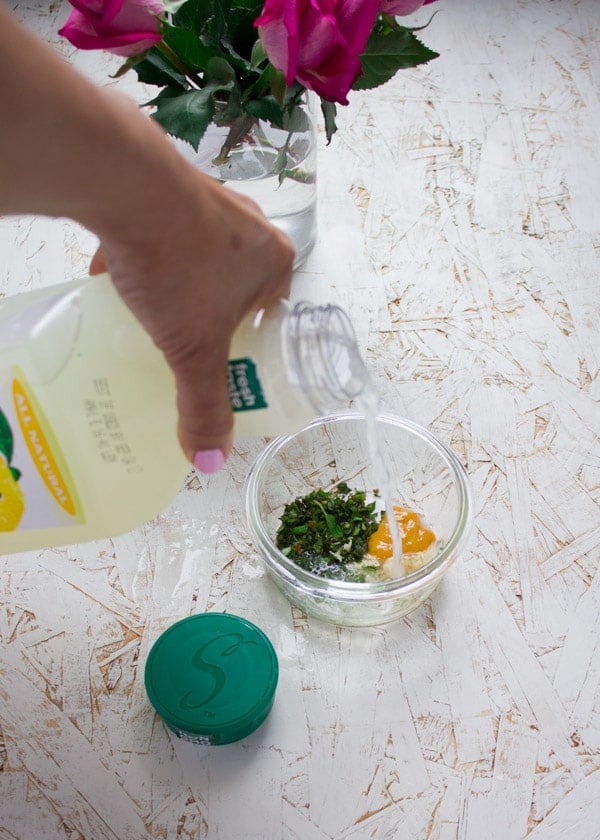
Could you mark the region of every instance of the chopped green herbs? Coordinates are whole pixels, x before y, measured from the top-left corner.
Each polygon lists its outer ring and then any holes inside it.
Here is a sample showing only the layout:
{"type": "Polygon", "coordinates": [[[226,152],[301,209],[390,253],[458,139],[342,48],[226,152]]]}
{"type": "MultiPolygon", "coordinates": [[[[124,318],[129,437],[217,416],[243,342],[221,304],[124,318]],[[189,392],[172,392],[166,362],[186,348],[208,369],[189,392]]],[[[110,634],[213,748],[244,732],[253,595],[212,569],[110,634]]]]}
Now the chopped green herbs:
{"type": "Polygon", "coordinates": [[[375,502],[366,502],[366,493],[350,489],[345,482],[340,482],[333,492],[317,489],[285,506],[276,538],[277,547],[300,567],[323,577],[362,583],[365,579],[364,573],[352,567],[362,562],[367,552],[368,537],[378,528],[379,520],[375,502]]]}

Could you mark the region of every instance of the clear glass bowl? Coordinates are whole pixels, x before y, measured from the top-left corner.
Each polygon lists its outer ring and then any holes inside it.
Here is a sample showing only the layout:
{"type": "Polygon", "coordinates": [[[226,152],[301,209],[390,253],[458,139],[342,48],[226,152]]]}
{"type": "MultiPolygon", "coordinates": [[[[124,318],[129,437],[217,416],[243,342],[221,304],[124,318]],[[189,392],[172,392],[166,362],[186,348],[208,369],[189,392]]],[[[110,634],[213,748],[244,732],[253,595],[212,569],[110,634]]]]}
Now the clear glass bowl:
{"type": "Polygon", "coordinates": [[[392,503],[403,505],[419,512],[424,523],[437,534],[436,550],[425,566],[400,578],[381,582],[358,583],[325,579],[300,568],[277,548],[275,538],[285,504],[318,488],[329,489],[344,480],[351,488],[371,493],[381,482],[368,456],[367,423],[361,414],[349,413],[319,418],[297,433],[273,439],[253,464],[246,481],[246,518],[254,543],[275,583],[291,602],[306,613],[337,625],[356,626],[373,626],[397,620],[420,605],[430,594],[464,547],[469,535],[472,515],[471,496],[466,472],[455,454],[427,430],[410,421],[380,414],[377,421],[377,440],[388,468],[392,503]]]}

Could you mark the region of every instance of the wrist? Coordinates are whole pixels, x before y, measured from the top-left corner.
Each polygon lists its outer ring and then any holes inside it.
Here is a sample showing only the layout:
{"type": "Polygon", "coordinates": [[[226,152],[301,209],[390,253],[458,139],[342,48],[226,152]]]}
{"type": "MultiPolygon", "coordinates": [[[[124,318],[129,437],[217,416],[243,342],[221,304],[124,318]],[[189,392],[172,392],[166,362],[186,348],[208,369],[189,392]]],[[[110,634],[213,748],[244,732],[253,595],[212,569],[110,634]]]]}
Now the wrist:
{"type": "Polygon", "coordinates": [[[169,225],[176,195],[181,202],[190,188],[188,166],[159,126],[125,97],[107,90],[98,90],[99,103],[98,118],[103,124],[95,139],[95,170],[87,191],[77,191],[70,214],[73,218],[96,234],[101,240],[122,241],[132,246],[141,243],[149,237],[165,235],[166,231],[160,227],[169,225]]]}

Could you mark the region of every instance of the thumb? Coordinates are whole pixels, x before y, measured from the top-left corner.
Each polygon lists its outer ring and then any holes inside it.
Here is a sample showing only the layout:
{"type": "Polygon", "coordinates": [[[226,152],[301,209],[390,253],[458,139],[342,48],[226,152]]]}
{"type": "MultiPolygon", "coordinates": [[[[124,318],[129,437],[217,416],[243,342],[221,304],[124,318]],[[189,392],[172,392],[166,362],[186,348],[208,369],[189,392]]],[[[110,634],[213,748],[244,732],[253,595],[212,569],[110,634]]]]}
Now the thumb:
{"type": "Polygon", "coordinates": [[[178,422],[178,435],[180,444],[186,456],[200,472],[209,474],[217,471],[222,467],[232,448],[233,442],[233,417],[227,384],[228,351],[216,347],[198,352],[184,360],[168,360],[175,374],[177,394],[178,422]]]}

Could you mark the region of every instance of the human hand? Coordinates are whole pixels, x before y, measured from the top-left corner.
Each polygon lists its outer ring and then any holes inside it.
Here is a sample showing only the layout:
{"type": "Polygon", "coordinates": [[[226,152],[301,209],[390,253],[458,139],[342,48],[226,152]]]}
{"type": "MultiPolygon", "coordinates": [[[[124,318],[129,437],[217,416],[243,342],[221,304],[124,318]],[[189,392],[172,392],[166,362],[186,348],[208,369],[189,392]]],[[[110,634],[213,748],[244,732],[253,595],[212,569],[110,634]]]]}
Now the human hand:
{"type": "Polygon", "coordinates": [[[179,437],[185,455],[203,471],[217,470],[231,449],[233,419],[227,391],[227,362],[231,336],[245,313],[289,292],[293,252],[290,241],[267,222],[257,208],[185,162],[157,124],[128,99],[109,88],[96,87],[22,26],[0,5],[0,114],[10,114],[11,131],[0,132],[0,214],[30,213],[72,218],[98,236],[105,264],[119,293],[162,351],[176,376],[179,437]]]}
{"type": "Polygon", "coordinates": [[[90,273],[109,272],[119,293],[164,354],[176,377],[179,439],[185,455],[200,471],[209,473],[220,469],[232,446],[233,417],[227,389],[227,363],[232,335],[245,313],[289,293],[294,248],[286,237],[268,223],[256,205],[182,163],[183,180],[172,178],[160,212],[128,232],[121,228],[115,236],[105,235],[90,267],[90,273]]]}

